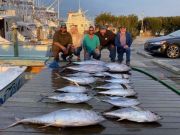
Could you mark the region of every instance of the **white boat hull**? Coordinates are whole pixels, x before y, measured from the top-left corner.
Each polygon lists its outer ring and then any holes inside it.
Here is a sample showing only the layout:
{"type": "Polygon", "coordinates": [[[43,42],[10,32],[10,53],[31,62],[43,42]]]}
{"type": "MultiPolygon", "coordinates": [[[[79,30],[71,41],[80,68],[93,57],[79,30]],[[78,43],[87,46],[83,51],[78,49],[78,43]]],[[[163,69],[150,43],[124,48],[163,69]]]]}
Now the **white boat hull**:
{"type": "Polygon", "coordinates": [[[0,105],[2,104],[17,91],[18,91],[20,87],[21,87],[24,82],[24,72],[26,69],[26,67],[20,67],[16,66],[12,67],[0,66],[0,105]]]}

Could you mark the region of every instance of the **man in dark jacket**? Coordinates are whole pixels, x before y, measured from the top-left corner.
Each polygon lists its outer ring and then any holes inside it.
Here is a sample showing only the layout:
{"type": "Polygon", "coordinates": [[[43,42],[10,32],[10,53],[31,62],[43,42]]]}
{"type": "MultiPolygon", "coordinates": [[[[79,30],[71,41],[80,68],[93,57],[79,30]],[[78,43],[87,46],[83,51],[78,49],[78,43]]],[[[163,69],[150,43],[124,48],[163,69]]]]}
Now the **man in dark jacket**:
{"type": "Polygon", "coordinates": [[[68,31],[67,33],[67,28],[65,23],[62,23],[60,27],[60,30],[56,31],[53,37],[53,41],[52,50],[54,58],[57,61],[59,61],[59,53],[62,52],[62,55],[61,56],[64,61],[66,61],[66,57],[72,55],[72,37],[70,33],[68,31]]]}
{"type": "Polygon", "coordinates": [[[52,52],[54,59],[54,61],[48,66],[51,68],[59,68],[59,53],[62,52],[62,55],[61,56],[64,61],[66,61],[66,59],[69,55],[69,61],[71,61],[73,49],[72,48],[72,37],[70,33],[68,31],[67,33],[67,28],[65,23],[62,23],[59,30],[56,31],[53,37],[52,52]]]}
{"type": "Polygon", "coordinates": [[[118,59],[118,60],[121,64],[123,60],[123,56],[125,52],[126,54],[126,63],[129,67],[130,65],[130,58],[131,52],[130,48],[132,43],[132,37],[130,33],[126,31],[126,27],[125,26],[121,26],[123,27],[120,27],[120,32],[117,33],[115,40],[115,46],[117,47],[118,59]]]}
{"type": "Polygon", "coordinates": [[[116,48],[114,44],[115,34],[109,30],[107,30],[106,26],[101,26],[100,29],[96,34],[99,38],[100,40],[100,51],[103,49],[107,48],[109,50],[110,54],[109,56],[112,62],[115,62],[116,54],[116,48]]]}

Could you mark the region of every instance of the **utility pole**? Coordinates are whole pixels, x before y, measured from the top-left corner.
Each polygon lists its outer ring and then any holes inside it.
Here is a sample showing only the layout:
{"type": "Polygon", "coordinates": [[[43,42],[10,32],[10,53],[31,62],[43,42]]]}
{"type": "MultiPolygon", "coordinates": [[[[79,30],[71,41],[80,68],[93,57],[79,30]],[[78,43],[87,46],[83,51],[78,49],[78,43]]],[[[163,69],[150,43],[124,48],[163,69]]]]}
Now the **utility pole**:
{"type": "Polygon", "coordinates": [[[18,57],[19,55],[18,42],[17,28],[17,25],[14,23],[13,22],[11,29],[12,27],[12,36],[14,48],[14,57],[18,57]]]}

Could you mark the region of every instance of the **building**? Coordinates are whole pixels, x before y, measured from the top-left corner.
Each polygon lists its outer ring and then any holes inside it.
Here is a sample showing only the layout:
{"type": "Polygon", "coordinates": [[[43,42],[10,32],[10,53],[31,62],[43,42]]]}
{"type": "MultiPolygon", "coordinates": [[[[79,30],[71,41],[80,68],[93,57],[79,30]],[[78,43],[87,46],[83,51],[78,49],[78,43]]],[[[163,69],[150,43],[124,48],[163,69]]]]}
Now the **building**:
{"type": "Polygon", "coordinates": [[[92,22],[87,19],[85,15],[85,11],[84,13],[80,8],[78,11],[79,12],[69,12],[68,14],[68,18],[66,23],[67,27],[67,30],[70,31],[71,27],[71,26],[75,26],[77,27],[80,34],[83,34],[84,32],[84,31],[88,30],[89,26],[92,25],[92,22]]]}

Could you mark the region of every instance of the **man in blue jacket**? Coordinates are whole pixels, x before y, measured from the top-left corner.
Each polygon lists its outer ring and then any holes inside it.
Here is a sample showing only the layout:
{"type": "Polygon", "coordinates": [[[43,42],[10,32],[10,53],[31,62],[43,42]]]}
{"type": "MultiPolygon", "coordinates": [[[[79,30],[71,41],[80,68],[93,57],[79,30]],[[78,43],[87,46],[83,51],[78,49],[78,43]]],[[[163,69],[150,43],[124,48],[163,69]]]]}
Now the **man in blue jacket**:
{"type": "Polygon", "coordinates": [[[123,27],[120,27],[120,32],[117,33],[115,40],[115,45],[117,48],[118,58],[118,62],[121,63],[123,62],[123,56],[125,52],[126,54],[126,65],[130,66],[130,57],[131,53],[130,49],[132,42],[132,37],[130,33],[126,31],[126,27],[125,26],[121,26],[123,27]]]}

